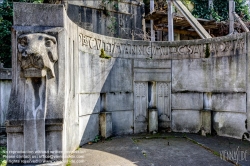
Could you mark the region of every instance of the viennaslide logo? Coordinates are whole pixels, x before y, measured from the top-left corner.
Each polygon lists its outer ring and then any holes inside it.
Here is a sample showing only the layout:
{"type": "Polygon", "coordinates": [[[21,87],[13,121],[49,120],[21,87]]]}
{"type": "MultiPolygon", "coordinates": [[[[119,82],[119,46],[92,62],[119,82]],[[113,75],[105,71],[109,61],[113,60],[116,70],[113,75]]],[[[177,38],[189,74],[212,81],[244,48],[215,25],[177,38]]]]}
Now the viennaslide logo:
{"type": "Polygon", "coordinates": [[[225,161],[232,160],[230,161],[234,161],[237,165],[239,161],[247,161],[247,150],[239,150],[239,146],[237,149],[229,151],[227,150],[220,151],[220,158],[225,161]]]}

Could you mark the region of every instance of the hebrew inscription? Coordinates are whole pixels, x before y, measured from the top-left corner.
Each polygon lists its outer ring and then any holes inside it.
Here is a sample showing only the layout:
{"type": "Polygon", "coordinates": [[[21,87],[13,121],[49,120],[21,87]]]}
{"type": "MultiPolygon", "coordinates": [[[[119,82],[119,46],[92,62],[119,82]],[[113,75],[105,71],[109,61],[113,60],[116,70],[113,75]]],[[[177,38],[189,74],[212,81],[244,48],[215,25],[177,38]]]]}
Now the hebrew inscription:
{"type": "Polygon", "coordinates": [[[44,77],[46,74],[48,78],[52,78],[55,77],[54,67],[54,63],[58,60],[57,47],[57,42],[55,37],[46,34],[38,33],[35,33],[31,34],[25,34],[18,37],[18,58],[20,62],[22,70],[24,71],[24,76],[27,77],[44,77]]]}

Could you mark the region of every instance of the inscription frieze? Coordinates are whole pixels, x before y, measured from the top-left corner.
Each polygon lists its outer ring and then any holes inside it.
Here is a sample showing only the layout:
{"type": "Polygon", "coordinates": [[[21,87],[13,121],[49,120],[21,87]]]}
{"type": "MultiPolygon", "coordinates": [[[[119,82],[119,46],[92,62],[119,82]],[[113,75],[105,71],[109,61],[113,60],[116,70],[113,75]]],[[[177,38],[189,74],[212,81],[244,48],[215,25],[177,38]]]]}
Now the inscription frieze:
{"type": "Polygon", "coordinates": [[[165,45],[164,42],[156,43],[158,42],[146,42],[123,40],[110,40],[100,39],[79,33],[79,39],[80,49],[100,50],[103,48],[105,52],[106,52],[117,57],[122,57],[126,55],[134,57],[137,55],[145,55],[145,57],[149,57],[153,59],[174,59],[197,58],[204,58],[206,57],[205,53],[207,48],[209,49],[211,56],[216,57],[225,56],[229,56],[238,53],[245,53],[245,40],[243,37],[229,41],[224,41],[205,43],[191,44],[186,43],[188,42],[180,42],[180,45],[176,44],[177,45],[169,44],[167,41],[165,45]]]}

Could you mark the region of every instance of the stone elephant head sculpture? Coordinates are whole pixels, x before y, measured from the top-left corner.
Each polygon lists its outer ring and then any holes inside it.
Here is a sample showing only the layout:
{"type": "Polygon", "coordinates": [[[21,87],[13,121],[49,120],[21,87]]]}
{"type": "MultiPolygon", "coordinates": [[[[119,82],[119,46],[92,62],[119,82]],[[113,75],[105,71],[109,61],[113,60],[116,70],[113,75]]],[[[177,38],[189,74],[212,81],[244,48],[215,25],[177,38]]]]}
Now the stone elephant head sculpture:
{"type": "Polygon", "coordinates": [[[18,58],[21,64],[21,68],[25,71],[29,71],[34,73],[45,72],[42,74],[30,74],[35,77],[45,76],[46,75],[49,79],[55,77],[54,67],[54,63],[58,60],[57,45],[57,41],[55,37],[53,36],[41,33],[34,33],[30,34],[24,34],[19,36],[17,40],[18,40],[18,58]]]}

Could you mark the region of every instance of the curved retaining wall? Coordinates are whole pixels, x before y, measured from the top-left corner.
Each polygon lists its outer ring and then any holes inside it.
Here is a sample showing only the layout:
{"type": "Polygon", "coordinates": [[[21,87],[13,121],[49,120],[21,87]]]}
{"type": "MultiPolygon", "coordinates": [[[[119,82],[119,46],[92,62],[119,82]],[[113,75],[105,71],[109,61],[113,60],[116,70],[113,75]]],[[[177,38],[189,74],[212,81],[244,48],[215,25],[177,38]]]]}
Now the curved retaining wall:
{"type": "MultiPolygon", "coordinates": [[[[12,49],[13,53],[13,80],[11,96],[7,117],[8,151],[39,151],[49,154],[53,151],[61,151],[65,154],[75,149],[80,145],[92,140],[101,132],[110,135],[120,135],[147,132],[154,122],[158,121],[155,130],[196,133],[200,131],[204,134],[214,131],[219,135],[239,138],[250,129],[249,121],[250,117],[248,94],[250,73],[248,66],[250,53],[248,48],[249,34],[240,34],[224,37],[204,40],[169,42],[153,42],[125,40],[99,35],[80,28],[68,18],[62,5],[52,5],[15,3],[14,8],[14,24],[12,49]],[[102,48],[107,58],[100,58],[102,48]]],[[[63,154],[60,158],[47,160],[49,161],[64,160],[63,154]]]]}

